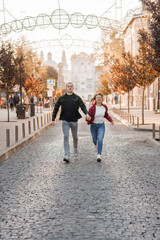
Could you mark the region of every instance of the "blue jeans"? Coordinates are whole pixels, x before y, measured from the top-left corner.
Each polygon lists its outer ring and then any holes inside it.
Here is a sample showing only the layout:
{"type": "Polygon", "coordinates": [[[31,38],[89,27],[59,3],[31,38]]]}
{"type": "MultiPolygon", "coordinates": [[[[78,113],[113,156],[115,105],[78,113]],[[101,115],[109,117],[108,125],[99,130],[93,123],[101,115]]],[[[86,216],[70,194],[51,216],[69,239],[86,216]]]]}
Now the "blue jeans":
{"type": "Polygon", "coordinates": [[[96,146],[97,144],[97,140],[98,142],[98,154],[101,154],[102,150],[103,140],[105,132],[105,124],[103,123],[93,123],[92,125],[91,123],[90,129],[92,137],[93,142],[96,146]]]}
{"type": "Polygon", "coordinates": [[[70,127],[71,129],[73,140],[74,151],[76,148],[77,150],[78,140],[77,132],[78,128],[78,122],[68,122],[63,120],[62,123],[62,127],[64,138],[64,147],[65,157],[69,157],[70,155],[69,137],[69,133],[70,127]]]}

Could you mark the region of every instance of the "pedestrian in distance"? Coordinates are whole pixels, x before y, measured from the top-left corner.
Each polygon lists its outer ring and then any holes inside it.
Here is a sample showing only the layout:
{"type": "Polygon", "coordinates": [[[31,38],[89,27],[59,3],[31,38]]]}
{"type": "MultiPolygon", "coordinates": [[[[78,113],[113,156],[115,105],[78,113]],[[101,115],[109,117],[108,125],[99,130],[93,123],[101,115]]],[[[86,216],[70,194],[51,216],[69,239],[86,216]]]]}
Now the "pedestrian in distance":
{"type": "Polygon", "coordinates": [[[82,117],[78,110],[79,110],[79,106],[83,112],[86,116],[86,119],[90,120],[87,109],[83,101],[79,96],[74,93],[74,87],[73,83],[69,82],[66,85],[66,93],[58,98],[57,102],[55,104],[52,117],[52,125],[55,125],[55,121],[60,105],[61,107],[60,120],[62,120],[62,129],[64,137],[64,157],[63,161],[67,163],[70,162],[70,156],[69,135],[69,130],[71,129],[73,139],[74,155],[76,157],[78,157],[78,120],[82,117]]]}
{"type": "Polygon", "coordinates": [[[101,162],[101,156],[102,150],[103,140],[105,133],[105,129],[104,118],[108,120],[113,126],[114,122],[108,113],[108,109],[106,105],[104,104],[103,103],[103,95],[100,93],[99,93],[94,96],[95,103],[89,108],[89,115],[91,118],[90,120],[86,119],[88,125],[90,125],[90,130],[92,137],[92,139],[96,149],[97,159],[98,162],[101,162]]]}
{"type": "Polygon", "coordinates": [[[11,111],[15,110],[14,109],[14,99],[11,94],[11,98],[10,96],[9,100],[11,111]]]}
{"type": "Polygon", "coordinates": [[[17,91],[16,94],[14,96],[14,100],[15,108],[16,106],[19,102],[19,97],[17,91]]]}

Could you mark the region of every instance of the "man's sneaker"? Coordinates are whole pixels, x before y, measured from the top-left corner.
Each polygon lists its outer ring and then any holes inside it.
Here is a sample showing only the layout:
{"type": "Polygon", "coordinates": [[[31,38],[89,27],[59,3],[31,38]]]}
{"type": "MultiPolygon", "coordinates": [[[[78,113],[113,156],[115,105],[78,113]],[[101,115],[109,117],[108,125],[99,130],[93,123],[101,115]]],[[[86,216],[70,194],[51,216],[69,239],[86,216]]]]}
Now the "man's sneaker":
{"type": "Polygon", "coordinates": [[[66,163],[69,163],[70,161],[70,159],[66,157],[62,160],[66,163]]]}
{"type": "Polygon", "coordinates": [[[101,162],[101,155],[99,153],[97,156],[97,162],[101,162]]]}
{"type": "Polygon", "coordinates": [[[74,157],[78,157],[78,150],[76,149],[74,149],[74,157]]]}

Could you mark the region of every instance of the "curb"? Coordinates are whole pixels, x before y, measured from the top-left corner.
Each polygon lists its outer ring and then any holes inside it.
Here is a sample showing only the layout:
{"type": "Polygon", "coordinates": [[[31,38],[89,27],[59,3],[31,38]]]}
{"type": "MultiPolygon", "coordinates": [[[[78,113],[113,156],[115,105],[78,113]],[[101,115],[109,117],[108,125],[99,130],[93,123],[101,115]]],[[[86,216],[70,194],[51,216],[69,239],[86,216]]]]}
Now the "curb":
{"type": "Polygon", "coordinates": [[[10,157],[13,154],[21,149],[35,139],[41,134],[45,132],[51,125],[51,123],[49,124],[43,128],[38,131],[39,132],[34,133],[26,139],[24,141],[23,139],[17,144],[12,145],[7,152],[5,150],[0,156],[0,162],[1,162],[6,159],[10,157]]]}
{"type": "Polygon", "coordinates": [[[147,138],[146,140],[148,143],[159,151],[160,151],[160,143],[154,139],[152,138],[147,138]]]}

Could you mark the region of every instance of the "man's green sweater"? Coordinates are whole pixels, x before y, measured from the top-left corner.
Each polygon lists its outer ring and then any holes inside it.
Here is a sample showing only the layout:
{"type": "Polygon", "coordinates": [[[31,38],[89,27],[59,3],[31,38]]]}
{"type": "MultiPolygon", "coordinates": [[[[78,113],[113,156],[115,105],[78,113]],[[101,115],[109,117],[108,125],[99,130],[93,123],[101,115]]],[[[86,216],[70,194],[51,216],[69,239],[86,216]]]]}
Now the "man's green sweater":
{"type": "MultiPolygon", "coordinates": [[[[76,118],[77,116],[77,120],[81,118],[82,117],[78,110],[79,110],[79,106],[81,108],[84,114],[88,114],[88,112],[84,103],[80,97],[74,93],[73,94],[73,104],[75,112],[76,118]]],[[[62,120],[63,115],[65,106],[67,93],[63,95],[59,97],[59,98],[56,103],[54,108],[52,117],[52,121],[55,121],[56,116],[60,106],[61,106],[60,120],[62,120]]]]}

